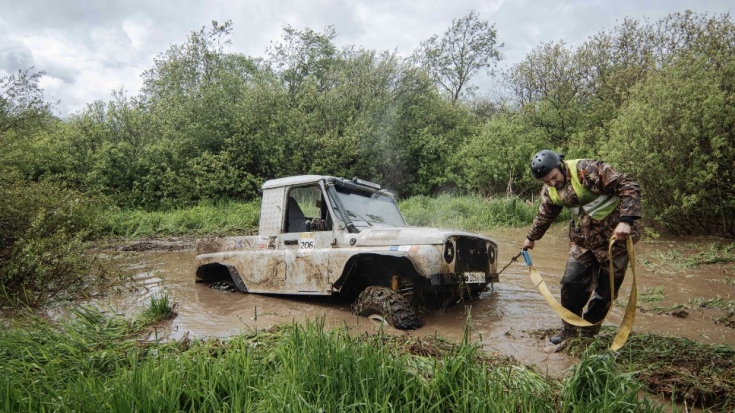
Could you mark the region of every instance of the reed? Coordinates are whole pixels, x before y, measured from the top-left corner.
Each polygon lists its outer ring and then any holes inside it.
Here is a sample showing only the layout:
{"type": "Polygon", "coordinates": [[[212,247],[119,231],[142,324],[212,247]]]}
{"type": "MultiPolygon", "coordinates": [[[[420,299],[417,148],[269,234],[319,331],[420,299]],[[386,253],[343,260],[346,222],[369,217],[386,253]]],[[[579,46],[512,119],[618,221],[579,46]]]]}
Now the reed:
{"type": "MultiPolygon", "coordinates": [[[[490,356],[468,339],[455,343],[436,337],[425,337],[353,334],[345,327],[326,331],[323,320],[279,325],[268,331],[257,331],[239,335],[226,340],[163,341],[145,342],[136,339],[147,326],[140,318],[132,321],[84,308],[74,318],[55,325],[38,318],[13,323],[0,333],[0,398],[2,411],[103,411],[120,412],[143,411],[280,412],[516,412],[556,412],[571,402],[594,400],[600,390],[593,385],[584,386],[586,367],[577,369],[570,384],[549,377],[507,358],[490,356]]],[[[629,394],[637,388],[631,380],[627,386],[611,385],[622,380],[612,364],[596,367],[595,373],[608,376],[606,400],[613,406],[630,406],[633,411],[656,411],[642,402],[636,404],[629,394]]],[[[600,412],[621,411],[600,406],[600,412]]]]}
{"type": "Polygon", "coordinates": [[[146,323],[151,323],[158,322],[174,318],[177,314],[175,308],[175,304],[172,303],[170,295],[166,293],[159,295],[155,294],[151,296],[150,301],[148,306],[141,315],[141,319],[146,323]]]}

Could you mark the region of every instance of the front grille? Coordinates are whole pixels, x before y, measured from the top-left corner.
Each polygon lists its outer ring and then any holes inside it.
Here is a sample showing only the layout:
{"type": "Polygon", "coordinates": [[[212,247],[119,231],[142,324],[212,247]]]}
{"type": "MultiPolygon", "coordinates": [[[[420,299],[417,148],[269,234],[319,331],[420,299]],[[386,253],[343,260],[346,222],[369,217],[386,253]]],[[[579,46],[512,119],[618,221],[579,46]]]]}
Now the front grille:
{"type": "Polygon", "coordinates": [[[494,259],[494,251],[489,252],[488,246],[485,240],[475,238],[464,237],[456,239],[456,257],[455,272],[460,273],[472,271],[477,271],[488,272],[488,266],[494,259]]]}

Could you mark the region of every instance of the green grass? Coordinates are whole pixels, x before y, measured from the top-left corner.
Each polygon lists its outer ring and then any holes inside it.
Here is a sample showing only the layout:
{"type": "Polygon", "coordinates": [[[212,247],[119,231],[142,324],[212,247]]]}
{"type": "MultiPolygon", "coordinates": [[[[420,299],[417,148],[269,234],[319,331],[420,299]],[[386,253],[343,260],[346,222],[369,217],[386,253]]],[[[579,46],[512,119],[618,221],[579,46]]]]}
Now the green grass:
{"type": "Polygon", "coordinates": [[[645,303],[651,303],[658,302],[662,301],[665,296],[663,289],[660,285],[656,287],[644,287],[638,294],[638,301],[645,303]]]}
{"type": "MultiPolygon", "coordinates": [[[[538,210],[538,205],[514,197],[502,198],[485,198],[477,196],[459,196],[441,195],[437,197],[418,196],[399,201],[399,206],[409,224],[415,226],[428,226],[459,229],[474,231],[490,230],[499,227],[514,227],[530,225],[535,217],[538,210]]],[[[568,219],[568,212],[564,211],[559,219],[564,220],[568,219]]]]}
{"type": "MultiPolygon", "coordinates": [[[[635,383],[631,382],[631,378],[642,384],[645,391],[679,402],[679,406],[672,404],[673,412],[686,411],[682,405],[699,408],[706,412],[730,412],[735,408],[735,348],[724,345],[708,345],[681,337],[652,334],[632,334],[626,343],[614,356],[615,367],[623,371],[616,379],[620,383],[610,382],[598,373],[588,379],[594,389],[599,392],[618,386],[632,389],[635,383]]],[[[609,374],[613,369],[606,354],[616,331],[610,328],[603,328],[602,334],[596,340],[581,338],[571,340],[565,351],[574,356],[583,358],[575,369],[575,375],[582,374],[591,375],[581,372],[586,362],[609,366],[601,369],[603,374],[609,374]],[[603,359],[594,361],[590,360],[591,354],[599,354],[603,359]]],[[[568,396],[565,400],[575,400],[573,396],[568,396]]],[[[638,411],[621,409],[620,411],[638,411]]],[[[600,394],[601,398],[607,397],[600,394]]]]}
{"type": "MultiPolygon", "coordinates": [[[[260,200],[247,203],[228,202],[212,203],[204,203],[194,207],[161,211],[123,210],[112,210],[103,215],[99,224],[99,236],[104,237],[145,238],[170,236],[214,234],[223,235],[254,233],[257,229],[260,211],[260,200]]],[[[476,231],[489,230],[499,227],[513,227],[531,225],[539,206],[513,197],[509,198],[484,198],[477,196],[457,197],[446,195],[435,197],[418,196],[400,201],[399,206],[410,226],[428,226],[476,231]]],[[[568,219],[568,212],[564,211],[559,219],[563,220],[568,219]]]]}
{"type": "Polygon", "coordinates": [[[731,263],[735,262],[735,243],[728,243],[724,245],[720,241],[709,244],[706,249],[704,249],[695,254],[688,257],[686,261],[686,265],[691,268],[706,264],[725,263],[731,263]]]}
{"type": "MultiPolygon", "coordinates": [[[[664,298],[665,294],[662,286],[656,287],[645,287],[638,291],[637,298],[638,303],[644,303],[648,304],[661,302],[664,298]]],[[[624,308],[628,306],[628,297],[621,297],[614,301],[614,306],[624,308]]],[[[657,306],[655,309],[646,308],[646,311],[651,311],[660,313],[670,311],[670,309],[665,309],[657,306]]],[[[637,307],[642,307],[640,304],[637,307]]]]}
{"type": "Polygon", "coordinates": [[[171,296],[165,293],[161,295],[152,295],[150,299],[149,305],[142,313],[141,318],[147,323],[158,322],[174,318],[177,314],[175,310],[174,305],[171,301],[171,296]]]}
{"type": "Polygon", "coordinates": [[[163,236],[216,234],[239,234],[251,232],[257,228],[260,210],[260,200],[247,203],[223,202],[215,204],[205,203],[194,207],[162,211],[119,210],[110,212],[104,215],[103,220],[100,224],[102,236],[119,236],[129,238],[141,238],[163,236]]]}
{"type": "Polygon", "coordinates": [[[711,298],[707,299],[701,298],[694,298],[690,300],[690,304],[694,306],[702,308],[719,309],[725,310],[729,312],[735,312],[735,300],[727,300],[718,295],[716,298],[711,298]]]}
{"type": "Polygon", "coordinates": [[[578,412],[591,412],[606,411],[615,412],[638,411],[653,411],[657,410],[649,400],[640,400],[637,395],[643,388],[642,384],[636,380],[633,373],[623,373],[616,359],[615,353],[604,350],[596,346],[590,346],[583,355],[578,365],[572,367],[573,375],[564,383],[563,392],[563,411],[578,412]]]}
{"type": "Polygon", "coordinates": [[[94,411],[117,412],[143,411],[274,412],[559,412],[657,412],[662,410],[640,394],[641,385],[630,372],[622,372],[619,364],[611,363],[612,354],[586,354],[567,379],[554,379],[505,357],[489,355],[466,338],[460,343],[434,336],[425,337],[352,334],[346,327],[326,330],[322,321],[283,324],[266,331],[254,331],[223,340],[142,341],[138,338],[150,327],[139,319],[131,321],[91,309],[78,310],[72,318],[55,324],[38,318],[16,319],[0,332],[0,411],[94,411]]]}
{"type": "MultiPolygon", "coordinates": [[[[735,243],[723,243],[719,241],[715,241],[704,247],[694,244],[690,244],[677,247],[672,247],[664,251],[652,253],[651,257],[657,259],[665,264],[676,268],[685,269],[697,268],[703,265],[712,264],[727,264],[735,262],[735,243]],[[692,252],[686,252],[686,250],[695,250],[692,252]]],[[[644,265],[650,264],[647,260],[643,260],[644,265]]]]}

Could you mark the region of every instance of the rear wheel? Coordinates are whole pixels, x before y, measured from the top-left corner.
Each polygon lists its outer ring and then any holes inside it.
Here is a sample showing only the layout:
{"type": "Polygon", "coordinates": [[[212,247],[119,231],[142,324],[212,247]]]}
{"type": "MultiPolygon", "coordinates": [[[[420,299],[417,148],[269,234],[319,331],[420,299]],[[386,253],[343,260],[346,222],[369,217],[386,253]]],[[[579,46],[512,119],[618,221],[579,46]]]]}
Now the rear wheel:
{"type": "Polygon", "coordinates": [[[417,310],[411,301],[399,293],[394,291],[389,288],[380,286],[369,286],[359,294],[358,298],[352,303],[352,313],[358,316],[366,317],[377,314],[384,318],[389,324],[397,329],[404,330],[412,330],[422,326],[417,315],[417,310]]]}
{"type": "Polygon", "coordinates": [[[216,281],[209,284],[209,288],[221,291],[232,292],[237,292],[239,291],[235,284],[231,281],[216,281]]]}

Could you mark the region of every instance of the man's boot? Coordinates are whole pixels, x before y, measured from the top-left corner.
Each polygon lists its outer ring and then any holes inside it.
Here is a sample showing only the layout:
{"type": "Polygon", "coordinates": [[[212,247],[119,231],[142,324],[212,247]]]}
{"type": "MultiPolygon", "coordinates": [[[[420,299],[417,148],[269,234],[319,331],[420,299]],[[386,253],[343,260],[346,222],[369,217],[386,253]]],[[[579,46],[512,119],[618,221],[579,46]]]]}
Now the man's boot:
{"type": "Polygon", "coordinates": [[[560,344],[570,338],[577,337],[577,328],[574,326],[563,321],[563,327],[561,331],[557,335],[550,337],[550,342],[555,345],[560,344]]]}
{"type": "Polygon", "coordinates": [[[601,325],[597,325],[586,327],[581,327],[581,335],[582,337],[591,338],[596,336],[600,331],[601,325]]]}

